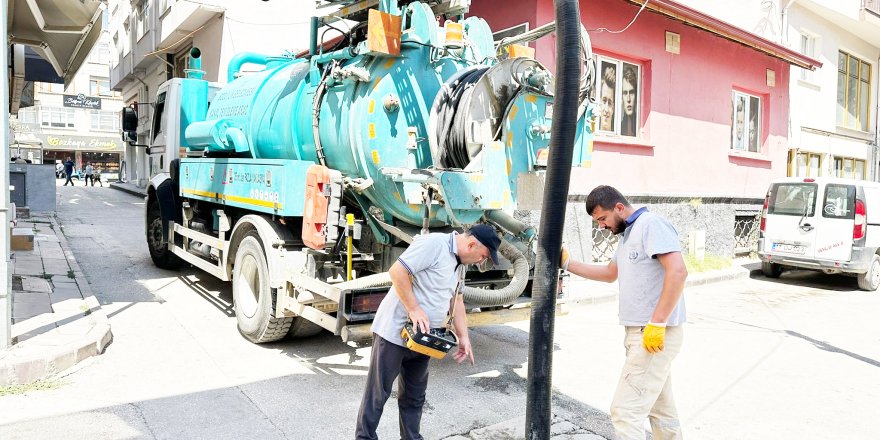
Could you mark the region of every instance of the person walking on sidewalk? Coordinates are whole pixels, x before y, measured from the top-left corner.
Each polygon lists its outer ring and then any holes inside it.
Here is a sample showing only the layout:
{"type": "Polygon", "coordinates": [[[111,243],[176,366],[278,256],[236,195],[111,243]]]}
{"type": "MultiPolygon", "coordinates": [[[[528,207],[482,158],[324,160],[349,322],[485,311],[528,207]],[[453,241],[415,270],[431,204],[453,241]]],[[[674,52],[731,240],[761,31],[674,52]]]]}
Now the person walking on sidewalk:
{"type": "MultiPolygon", "coordinates": [[[[492,226],[476,225],[463,235],[455,232],[449,234],[437,233],[418,236],[389,270],[392,286],[378,308],[371,328],[374,334],[370,363],[363,399],[359,410],[355,436],[359,440],[373,440],[378,438],[376,432],[385,404],[391,393],[394,380],[398,378],[398,397],[400,438],[407,440],[421,440],[420,423],[427,388],[429,356],[413,351],[406,347],[401,335],[401,330],[409,319],[416,331],[428,332],[430,328],[442,327],[449,309],[464,310],[463,298],[458,289],[463,280],[466,265],[482,263],[489,257],[497,264],[497,251],[500,241],[492,226]]],[[[466,313],[453,313],[453,324],[458,340],[458,348],[453,357],[459,364],[466,359],[475,364],[467,329],[466,313]]]]}
{"type": "Polygon", "coordinates": [[[84,182],[84,186],[88,186],[91,181],[92,186],[94,186],[94,183],[92,179],[93,177],[93,168],[90,162],[87,162],[86,166],[84,170],[85,175],[84,182]]]}
{"type": "Polygon", "coordinates": [[[64,168],[64,172],[66,177],[66,180],[63,186],[67,186],[69,183],[72,187],[74,185],[71,179],[73,174],[74,163],[69,156],[63,164],[64,168]]]}
{"type": "Polygon", "coordinates": [[[688,273],[682,256],[678,233],[666,219],[643,208],[635,210],[620,192],[611,186],[598,186],[587,196],[586,211],[600,226],[620,236],[616,253],[607,265],[588,264],[570,259],[567,250],[563,247],[561,268],[584,278],[607,282],[619,281],[619,321],[625,328],[624,344],[626,352],[626,359],[612,403],[610,412],[617,440],[645,440],[644,421],[649,418],[655,440],[682,439],[682,433],[672,393],[671,363],[681,349],[683,336],[682,326],[686,320],[683,290],[688,273]]]}

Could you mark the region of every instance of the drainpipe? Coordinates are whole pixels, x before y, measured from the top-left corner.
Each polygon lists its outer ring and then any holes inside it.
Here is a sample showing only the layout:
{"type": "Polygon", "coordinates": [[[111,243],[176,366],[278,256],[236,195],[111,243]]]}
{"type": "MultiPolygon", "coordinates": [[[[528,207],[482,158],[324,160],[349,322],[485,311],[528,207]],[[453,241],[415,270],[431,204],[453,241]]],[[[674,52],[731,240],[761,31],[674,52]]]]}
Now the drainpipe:
{"type": "MultiPolygon", "coordinates": [[[[878,174],[878,166],[880,166],[878,163],[878,149],[880,149],[880,101],[880,87],[878,87],[877,99],[875,99],[875,137],[874,144],[872,149],[873,153],[872,170],[874,175],[870,177],[872,181],[880,181],[878,174]]],[[[878,57],[878,65],[880,65],[880,57],[878,57]]]]}
{"type": "MultiPolygon", "coordinates": [[[[0,130],[2,130],[0,148],[0,197],[0,222],[2,226],[0,233],[0,250],[3,254],[0,258],[0,273],[5,281],[0,290],[0,349],[7,349],[11,343],[11,311],[12,297],[11,290],[12,286],[9,259],[10,252],[9,227],[8,227],[10,219],[8,211],[10,200],[9,183],[8,179],[10,134],[9,121],[9,102],[10,104],[8,71],[9,59],[9,44],[7,38],[7,21],[4,17],[0,22],[0,35],[5,39],[0,46],[0,58],[3,64],[0,74],[0,103],[3,107],[0,111],[0,130]]],[[[0,11],[8,11],[8,0],[0,0],[0,11]]]]}

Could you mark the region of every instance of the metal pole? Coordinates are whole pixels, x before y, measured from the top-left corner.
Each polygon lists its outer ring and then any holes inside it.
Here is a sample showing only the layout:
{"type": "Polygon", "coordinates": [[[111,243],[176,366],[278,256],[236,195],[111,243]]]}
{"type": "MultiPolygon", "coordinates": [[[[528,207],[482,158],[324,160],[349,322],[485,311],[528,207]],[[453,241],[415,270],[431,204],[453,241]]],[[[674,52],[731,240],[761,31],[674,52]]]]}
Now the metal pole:
{"type": "MultiPolygon", "coordinates": [[[[0,274],[3,274],[4,282],[0,290],[0,349],[9,347],[11,343],[11,311],[12,299],[11,266],[9,262],[10,251],[9,226],[10,219],[8,210],[10,201],[9,182],[9,148],[10,140],[9,111],[10,104],[9,59],[9,42],[7,36],[7,19],[0,19],[0,34],[5,39],[0,49],[0,57],[3,61],[4,65],[0,74],[0,102],[2,102],[2,111],[0,111],[0,128],[2,128],[2,148],[0,148],[0,187],[0,223],[2,223],[2,233],[0,233],[0,251],[4,252],[0,259],[0,274]]],[[[0,0],[0,11],[8,11],[8,0],[0,0]]]]}
{"type": "Polygon", "coordinates": [[[554,105],[549,157],[540,223],[537,259],[533,282],[528,363],[527,401],[525,435],[527,440],[546,440],[550,438],[552,408],[551,399],[553,335],[562,238],[577,121],[580,73],[580,18],[577,0],[554,0],[557,27],[555,100],[554,105]]]}

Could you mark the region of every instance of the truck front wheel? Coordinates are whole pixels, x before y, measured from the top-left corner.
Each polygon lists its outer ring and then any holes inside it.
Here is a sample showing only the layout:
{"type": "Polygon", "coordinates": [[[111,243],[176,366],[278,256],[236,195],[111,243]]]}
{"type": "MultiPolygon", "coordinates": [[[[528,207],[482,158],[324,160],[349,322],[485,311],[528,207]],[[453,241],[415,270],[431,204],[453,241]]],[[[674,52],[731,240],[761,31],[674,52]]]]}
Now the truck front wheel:
{"type": "Polygon", "coordinates": [[[282,339],[289,331],[293,318],[276,318],[274,314],[276,299],[276,293],[269,285],[269,272],[263,245],[256,235],[252,234],[243,238],[238,248],[233,268],[233,300],[239,331],[245,338],[255,343],[264,343],[282,339]]]}
{"type": "Polygon", "coordinates": [[[164,231],[165,223],[162,219],[158,201],[154,198],[151,198],[148,205],[147,214],[147,242],[151,258],[156,266],[163,269],[174,270],[178,269],[182,266],[183,262],[179,257],[171,252],[165,239],[164,231]]]}

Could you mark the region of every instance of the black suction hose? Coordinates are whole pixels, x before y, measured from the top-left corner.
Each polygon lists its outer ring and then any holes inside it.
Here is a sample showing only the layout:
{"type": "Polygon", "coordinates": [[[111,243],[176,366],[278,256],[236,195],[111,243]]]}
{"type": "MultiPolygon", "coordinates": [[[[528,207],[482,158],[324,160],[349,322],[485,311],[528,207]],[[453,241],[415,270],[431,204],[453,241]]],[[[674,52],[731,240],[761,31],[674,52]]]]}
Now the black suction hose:
{"type": "Polygon", "coordinates": [[[560,254],[578,112],[578,96],[581,64],[579,40],[581,25],[577,0],[554,0],[557,27],[555,99],[550,144],[550,148],[539,233],[537,258],[533,281],[528,362],[527,406],[525,431],[527,440],[545,440],[550,438],[551,414],[551,379],[554,323],[560,254]]]}
{"type": "Polygon", "coordinates": [[[438,109],[438,121],[436,134],[437,144],[439,148],[439,166],[446,169],[464,169],[470,162],[470,157],[467,150],[466,125],[468,113],[467,108],[475,85],[490,68],[486,67],[472,70],[458,78],[452,86],[443,88],[438,98],[441,104],[438,109]]]}

